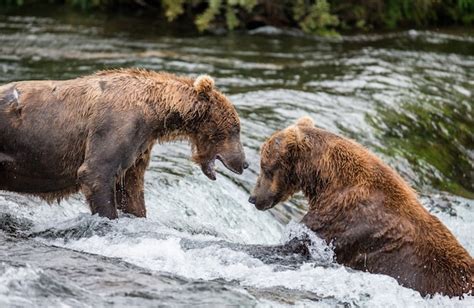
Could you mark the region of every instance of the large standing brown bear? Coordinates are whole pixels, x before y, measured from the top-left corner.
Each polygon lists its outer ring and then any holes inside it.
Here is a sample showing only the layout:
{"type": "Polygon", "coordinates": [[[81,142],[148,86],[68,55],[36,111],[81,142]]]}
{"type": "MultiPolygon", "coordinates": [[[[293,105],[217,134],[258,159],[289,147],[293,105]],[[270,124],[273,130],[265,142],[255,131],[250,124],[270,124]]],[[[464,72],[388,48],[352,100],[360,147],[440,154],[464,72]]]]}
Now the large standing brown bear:
{"type": "Polygon", "coordinates": [[[309,203],[309,210],[301,221],[334,247],[337,262],[355,269],[392,276],[402,285],[419,291],[422,295],[439,293],[450,296],[460,296],[473,290],[474,260],[444,225],[421,206],[415,193],[397,173],[369,151],[355,142],[315,127],[311,119],[304,116],[296,124],[274,134],[263,144],[261,151],[261,169],[255,189],[249,200],[258,210],[267,210],[299,191],[303,192],[309,203]]]}
{"type": "Polygon", "coordinates": [[[193,158],[211,180],[215,180],[214,162],[217,157],[228,169],[240,174],[247,166],[243,149],[240,140],[240,124],[238,115],[234,107],[224,95],[215,89],[212,78],[204,75],[194,79],[139,69],[121,69],[101,72],[73,80],[57,81],[30,81],[14,82],[0,87],[0,189],[39,196],[48,201],[58,200],[80,190],[85,194],[92,212],[112,219],[117,217],[117,208],[140,217],[147,216],[144,201],[144,173],[149,162],[151,150],[156,141],[162,142],[180,139],[189,140],[193,149],[193,158]]]}

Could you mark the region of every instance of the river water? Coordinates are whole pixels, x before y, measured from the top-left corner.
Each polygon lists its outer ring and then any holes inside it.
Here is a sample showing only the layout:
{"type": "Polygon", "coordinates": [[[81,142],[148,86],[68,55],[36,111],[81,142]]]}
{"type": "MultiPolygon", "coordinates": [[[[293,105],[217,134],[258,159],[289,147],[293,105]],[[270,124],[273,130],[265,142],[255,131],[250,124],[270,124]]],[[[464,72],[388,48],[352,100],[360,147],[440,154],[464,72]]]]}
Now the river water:
{"type": "Polygon", "coordinates": [[[474,307],[473,295],[461,300],[438,296],[429,299],[412,290],[401,287],[391,277],[355,271],[333,263],[331,248],[312,234],[311,257],[292,255],[265,245],[277,245],[307,232],[298,222],[307,205],[300,195],[266,212],[259,212],[246,202],[259,168],[258,146],[274,131],[287,126],[303,115],[310,115],[319,126],[355,139],[378,154],[418,190],[423,204],[446,224],[470,253],[474,255],[474,33],[414,31],[323,39],[268,28],[222,36],[179,35],[145,20],[118,18],[104,19],[84,18],[73,15],[37,17],[0,14],[0,83],[29,79],[67,79],[107,68],[136,66],[195,76],[204,72],[214,76],[217,85],[236,105],[242,121],[242,139],[251,167],[242,175],[234,175],[219,165],[218,181],[211,183],[189,159],[190,149],[186,143],[157,144],[146,178],[147,219],[125,217],[112,221],[91,216],[83,198],[77,195],[60,204],[49,205],[37,199],[0,191],[0,307],[54,307],[196,305],[220,306],[226,304],[252,306],[383,307],[474,307]]]}

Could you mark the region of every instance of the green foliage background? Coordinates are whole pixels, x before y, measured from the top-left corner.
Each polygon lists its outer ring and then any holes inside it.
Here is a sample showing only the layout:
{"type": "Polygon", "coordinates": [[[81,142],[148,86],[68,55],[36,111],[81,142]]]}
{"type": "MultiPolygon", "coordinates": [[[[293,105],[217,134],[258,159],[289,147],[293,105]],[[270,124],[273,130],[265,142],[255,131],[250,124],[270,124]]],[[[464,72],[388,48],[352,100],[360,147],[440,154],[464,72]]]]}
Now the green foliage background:
{"type": "MultiPolygon", "coordinates": [[[[393,29],[401,27],[422,26],[474,25],[474,0],[49,0],[49,3],[76,7],[85,11],[94,10],[114,10],[122,8],[137,10],[146,10],[164,16],[171,22],[182,18],[193,22],[199,31],[211,30],[216,27],[224,26],[230,30],[238,28],[248,28],[264,25],[271,25],[279,27],[297,27],[308,33],[324,35],[333,35],[342,30],[368,30],[393,29]]],[[[0,0],[0,6],[8,6],[13,7],[24,6],[42,1],[36,0],[0,0]]]]}

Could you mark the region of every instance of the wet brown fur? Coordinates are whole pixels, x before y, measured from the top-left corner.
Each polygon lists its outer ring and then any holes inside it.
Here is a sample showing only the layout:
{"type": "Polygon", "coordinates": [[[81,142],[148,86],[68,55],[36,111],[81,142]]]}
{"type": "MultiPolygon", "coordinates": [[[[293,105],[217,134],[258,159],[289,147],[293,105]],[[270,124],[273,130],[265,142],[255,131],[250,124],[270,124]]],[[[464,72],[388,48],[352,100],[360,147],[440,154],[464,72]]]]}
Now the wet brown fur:
{"type": "Polygon", "coordinates": [[[303,191],[309,203],[309,210],[301,221],[328,242],[333,244],[337,262],[355,269],[392,276],[402,285],[419,291],[422,295],[439,293],[450,296],[461,296],[474,290],[474,261],[449,230],[420,204],[415,193],[397,173],[364,147],[351,140],[315,127],[310,119],[304,117],[296,124],[272,135],[264,144],[261,151],[261,171],[251,200],[260,210],[265,210],[286,199],[298,191],[303,191]]]}
{"type": "Polygon", "coordinates": [[[155,142],[166,142],[176,140],[188,140],[193,148],[193,161],[204,166],[219,152],[232,151],[233,158],[225,162],[235,171],[240,171],[244,157],[240,139],[240,122],[235,108],[224,95],[212,87],[214,82],[207,75],[198,86],[192,78],[139,69],[118,69],[99,72],[95,74],[71,80],[57,81],[22,81],[0,86],[0,189],[38,196],[50,202],[64,198],[81,190],[86,195],[93,213],[112,218],[117,217],[116,206],[120,207],[126,212],[142,217],[146,215],[143,192],[144,173],[149,161],[151,149],[155,142]]]}

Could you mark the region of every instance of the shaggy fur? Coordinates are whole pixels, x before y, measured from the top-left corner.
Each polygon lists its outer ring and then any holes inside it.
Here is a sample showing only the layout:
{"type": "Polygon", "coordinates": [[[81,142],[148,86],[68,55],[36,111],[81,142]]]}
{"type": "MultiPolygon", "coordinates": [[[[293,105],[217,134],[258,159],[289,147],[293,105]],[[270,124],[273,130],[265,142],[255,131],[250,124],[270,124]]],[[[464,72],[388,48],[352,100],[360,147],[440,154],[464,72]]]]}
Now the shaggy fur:
{"type": "Polygon", "coordinates": [[[135,69],[122,69],[101,72],[73,80],[57,81],[27,81],[11,83],[0,87],[0,189],[39,196],[50,202],[81,190],[85,194],[93,213],[112,218],[117,217],[116,206],[126,212],[142,217],[146,215],[144,200],[144,173],[149,161],[151,149],[156,141],[163,142],[181,139],[190,141],[193,149],[193,160],[198,163],[209,178],[215,179],[214,160],[218,157],[232,172],[241,173],[246,166],[245,157],[240,140],[240,123],[236,110],[226,97],[214,88],[214,81],[208,76],[201,76],[196,80],[164,73],[135,69]]]}
{"type": "Polygon", "coordinates": [[[420,204],[415,193],[399,175],[368,150],[355,142],[315,127],[311,119],[304,117],[296,124],[274,134],[263,144],[261,152],[261,169],[255,189],[249,201],[262,211],[268,209],[299,191],[303,191],[309,203],[309,210],[301,221],[329,243],[333,244],[337,262],[355,269],[392,276],[402,285],[419,291],[422,295],[439,293],[450,296],[458,296],[473,291],[474,271],[474,261],[449,230],[420,204]]]}

